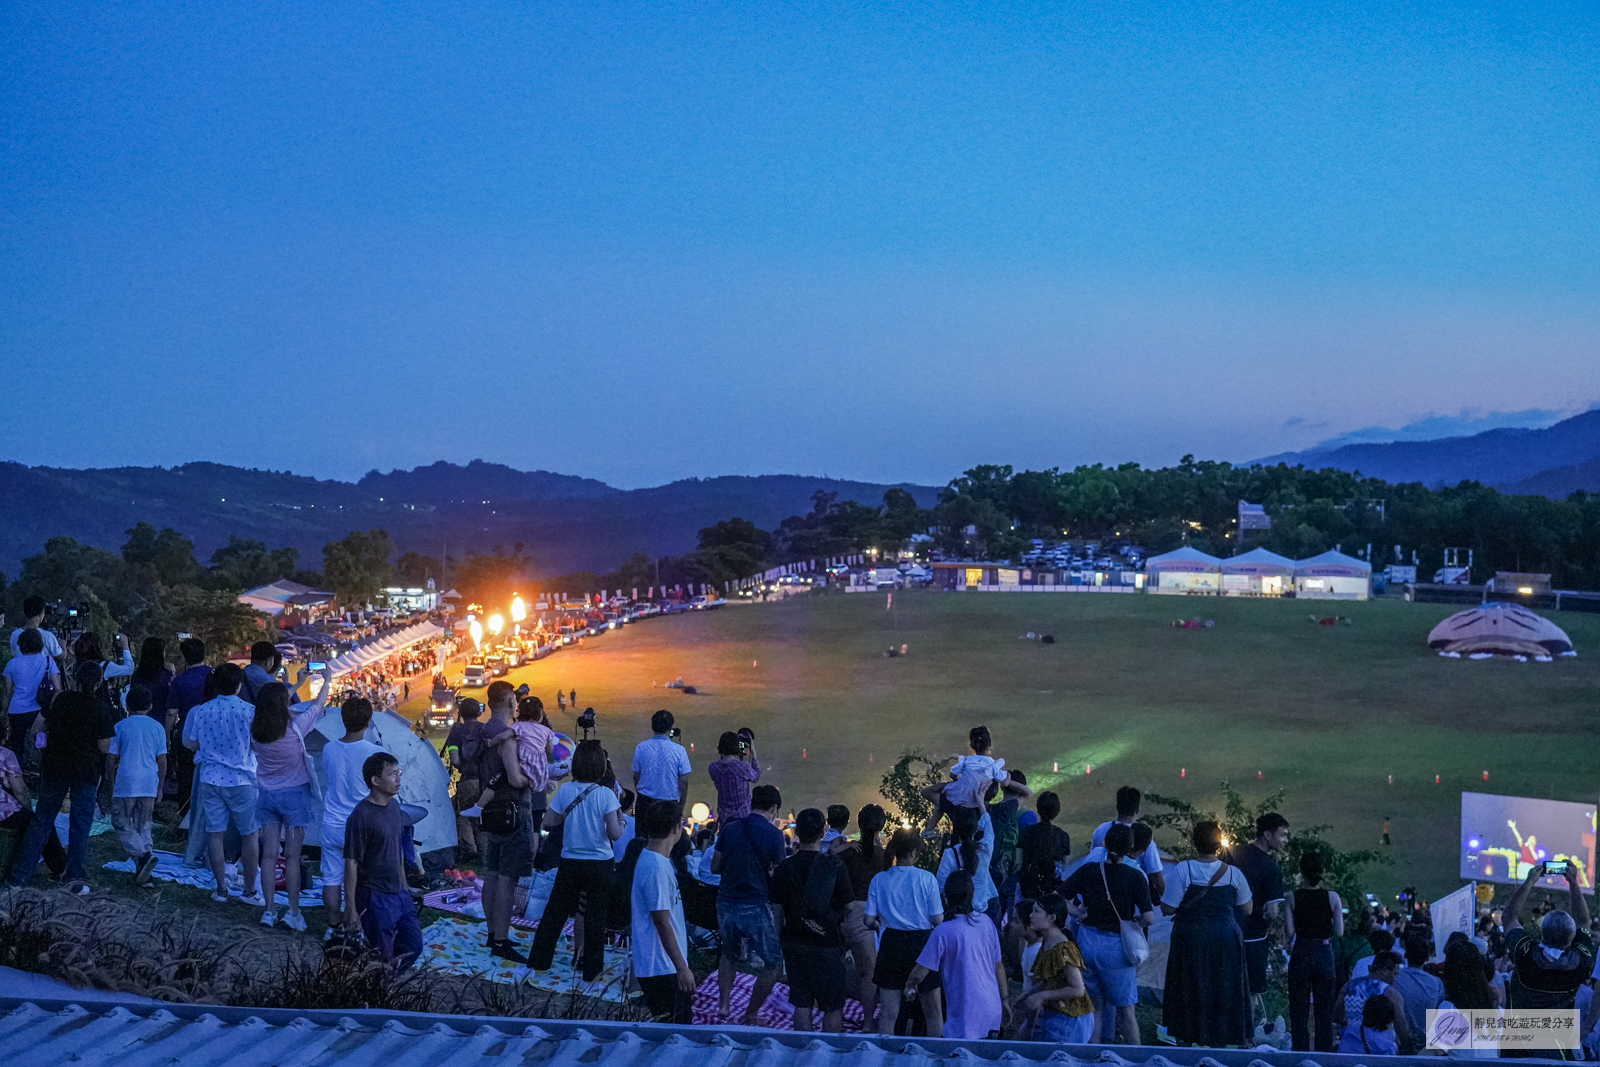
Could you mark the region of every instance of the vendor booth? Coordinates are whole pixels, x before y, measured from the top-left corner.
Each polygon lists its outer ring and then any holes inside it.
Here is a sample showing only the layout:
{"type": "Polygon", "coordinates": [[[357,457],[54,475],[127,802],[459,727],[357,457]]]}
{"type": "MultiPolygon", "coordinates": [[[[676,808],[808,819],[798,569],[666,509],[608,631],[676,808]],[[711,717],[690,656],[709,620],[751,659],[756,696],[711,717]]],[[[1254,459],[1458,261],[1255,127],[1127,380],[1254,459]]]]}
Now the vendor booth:
{"type": "Polygon", "coordinates": [[[1334,550],[1298,562],[1295,567],[1294,584],[1297,598],[1364,600],[1369,598],[1371,583],[1371,567],[1369,563],[1334,550]]]}
{"type": "Polygon", "coordinates": [[[1150,558],[1145,563],[1147,593],[1215,595],[1221,591],[1222,560],[1188,546],[1150,558]]]}
{"type": "Polygon", "coordinates": [[[1222,594],[1226,596],[1280,596],[1293,590],[1296,567],[1295,561],[1259,547],[1250,551],[1224,560],[1221,565],[1222,594]]]}

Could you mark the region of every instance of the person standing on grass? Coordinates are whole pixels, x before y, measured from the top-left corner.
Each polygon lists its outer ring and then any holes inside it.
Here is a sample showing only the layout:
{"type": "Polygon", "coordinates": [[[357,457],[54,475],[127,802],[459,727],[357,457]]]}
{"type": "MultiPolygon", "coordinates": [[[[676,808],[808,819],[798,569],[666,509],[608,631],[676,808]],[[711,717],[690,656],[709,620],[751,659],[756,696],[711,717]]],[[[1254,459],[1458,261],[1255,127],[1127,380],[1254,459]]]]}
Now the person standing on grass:
{"type": "Polygon", "coordinates": [[[37,755],[31,744],[34,724],[41,710],[39,699],[42,686],[49,682],[45,695],[61,690],[61,679],[55,660],[47,654],[42,632],[36,628],[24,628],[13,632],[12,639],[14,654],[4,666],[1,693],[8,712],[8,734],[6,747],[18,757],[19,765],[34,766],[37,762],[37,755]]]}
{"type": "MultiPolygon", "coordinates": [[[[296,931],[305,931],[306,923],[300,911],[300,859],[306,829],[313,821],[320,789],[303,739],[325,715],[325,703],[331,689],[331,668],[324,667],[319,695],[312,701],[290,704],[290,690],[284,683],[273,681],[263,686],[257,694],[251,728],[252,748],[257,758],[258,808],[264,869],[269,872],[263,888],[276,884],[273,875],[281,846],[286,864],[284,877],[288,905],[282,921],[296,931]]],[[[274,891],[261,915],[261,924],[271,927],[277,920],[274,891]]]]}
{"type": "Polygon", "coordinates": [[[276,673],[281,663],[281,656],[272,642],[261,639],[250,646],[250,664],[244,668],[244,678],[240,695],[247,701],[253,703],[256,697],[264,686],[277,680],[276,673]]]}
{"type": "MultiPolygon", "coordinates": [[[[200,765],[198,779],[205,787],[201,824],[208,835],[210,867],[216,884],[211,898],[218,903],[229,901],[224,856],[224,836],[230,821],[241,836],[242,903],[264,908],[266,903],[259,884],[259,824],[257,814],[256,758],[251,747],[250,729],[255,707],[238,695],[243,682],[243,670],[230,663],[215,670],[216,697],[192,710],[185,725],[184,742],[200,765]]],[[[197,822],[191,811],[191,834],[197,822]]]]}
{"type": "Polygon", "coordinates": [[[164,642],[158,637],[147,637],[142,641],[138,659],[130,681],[130,685],[144,685],[151,694],[151,704],[147,714],[166,729],[170,699],[170,686],[174,676],[166,663],[164,642]]]}
{"type": "Polygon", "coordinates": [[[112,779],[112,821],[120,842],[135,865],[135,885],[147,886],[157,863],[151,836],[154,807],[167,771],[167,738],[163,725],[149,715],[153,703],[152,690],[141,684],[134,684],[127,690],[125,701],[127,716],[115,725],[106,763],[106,775],[112,779]]]}
{"type": "Polygon", "coordinates": [[[1043,791],[1035,799],[1037,821],[1021,829],[1019,839],[1022,858],[1018,874],[1018,888],[1021,896],[1035,900],[1049,893],[1058,891],[1061,884],[1060,865],[1070,855],[1071,841],[1067,831],[1053,825],[1061,812],[1060,796],[1052,791],[1043,791]]]}
{"type": "Polygon", "coordinates": [[[169,737],[177,739],[176,743],[169,742],[169,748],[174,764],[180,802],[194,809],[194,763],[191,751],[181,743],[182,731],[191,710],[206,700],[206,691],[211,669],[205,662],[206,648],[204,641],[191,636],[180,639],[179,650],[186,668],[171,681],[168,699],[169,709],[173,714],[168,727],[169,737]]]}
{"type": "Polygon", "coordinates": [[[670,856],[683,832],[681,810],[674,805],[653,806],[647,820],[638,824],[641,835],[648,843],[638,854],[631,884],[631,951],[633,971],[653,1021],[685,1025],[691,1022],[691,1000],[695,987],[694,975],[686,960],[688,941],[679,884],[670,856]]]}
{"type": "MultiPolygon", "coordinates": [[[[936,878],[916,863],[923,842],[915,830],[901,829],[892,834],[888,847],[893,865],[871,879],[864,911],[864,924],[880,935],[873,976],[880,1006],[878,1032],[885,1036],[894,1036],[908,979],[933,930],[944,921],[944,908],[936,878]]],[[[929,1037],[940,1037],[939,977],[935,973],[924,979],[919,988],[929,1037]]]]}
{"type": "Polygon", "coordinates": [[[558,940],[568,918],[576,917],[576,954],[582,959],[582,981],[593,982],[604,968],[605,918],[608,909],[615,861],[613,843],[623,829],[617,793],[602,783],[608,764],[607,756],[598,739],[579,741],[572,759],[572,780],[563,784],[555,793],[542,821],[546,829],[562,828],[562,846],[556,878],[539,923],[529,957],[529,966],[538,972],[551,968],[558,940]]]}
{"type": "Polygon", "coordinates": [[[1140,1038],[1135,1009],[1138,1001],[1137,965],[1125,961],[1120,925],[1124,919],[1148,928],[1155,918],[1147,880],[1141,870],[1121,861],[1134,849],[1132,828],[1119,823],[1112,826],[1105,835],[1105,860],[1081,865],[1068,878],[1061,892],[1069,900],[1081,900],[1085,912],[1076,936],[1083,963],[1083,976],[1098,1025],[1098,1040],[1105,1043],[1140,1044],[1140,1038]]]}
{"type": "Polygon", "coordinates": [[[23,605],[23,625],[13,630],[10,636],[11,653],[13,657],[23,653],[20,647],[20,640],[22,635],[29,632],[37,633],[41,639],[43,652],[52,660],[59,664],[65,653],[55,633],[42,628],[42,621],[47,609],[47,601],[43,596],[31,595],[24,598],[23,605]]]}
{"type": "Polygon", "coordinates": [[[1179,863],[1160,903],[1165,914],[1174,915],[1163,999],[1163,1022],[1177,1043],[1211,1047],[1248,1046],[1251,1037],[1249,996],[1242,935],[1235,911],[1241,907],[1248,916],[1252,903],[1251,890],[1241,871],[1221,860],[1221,829],[1216,821],[1200,821],[1192,829],[1191,840],[1197,858],[1179,863]]]}
{"type": "Polygon", "coordinates": [[[1277,919],[1284,897],[1283,875],[1273,856],[1287,845],[1290,835],[1289,823],[1280,813],[1270,812],[1256,818],[1256,838],[1251,842],[1232,846],[1227,850],[1226,861],[1242,872],[1249,886],[1254,906],[1242,925],[1245,952],[1247,980],[1250,988],[1253,1025],[1265,1021],[1264,993],[1268,987],[1268,959],[1271,949],[1269,938],[1272,923],[1277,919]]]}
{"type": "Polygon", "coordinates": [[[483,726],[484,749],[479,761],[483,787],[495,794],[496,800],[509,804],[515,814],[515,828],[506,833],[483,833],[480,842],[484,882],[483,899],[491,956],[524,965],[529,960],[516,950],[508,935],[518,879],[532,876],[539,843],[537,819],[541,820],[546,806],[544,793],[533,788],[521,769],[518,754],[518,737],[512,725],[518,702],[513,686],[501,679],[489,685],[486,696],[491,718],[483,726]]]}
{"type": "Polygon", "coordinates": [[[636,799],[636,815],[643,816],[654,803],[676,802],[682,808],[686,806],[691,766],[687,751],[670,736],[675,722],[672,713],[662,708],[651,716],[652,736],[635,747],[631,763],[636,799]]]}
{"type": "Polygon", "coordinates": [[[759,782],[761,772],[759,760],[754,748],[753,736],[746,736],[749,731],[725,731],[718,740],[719,758],[708,765],[708,773],[713,782],[716,793],[716,815],[719,821],[725,823],[744,818],[750,813],[750,797],[752,787],[759,782]]]}
{"type": "Polygon", "coordinates": [[[422,951],[422,935],[416,907],[407,888],[402,842],[413,832],[397,798],[402,775],[397,758],[381,750],[365,758],[360,772],[369,784],[369,794],[355,806],[346,820],[343,850],[346,928],[361,927],[369,945],[398,970],[407,969],[422,951]]]}
{"type": "MultiPolygon", "coordinates": [[[[32,800],[15,753],[9,747],[0,747],[0,828],[14,832],[21,839],[25,839],[35,816],[32,806],[32,800]]],[[[43,840],[42,859],[55,878],[61,878],[67,867],[67,857],[53,823],[43,840]]]]}
{"type": "Polygon", "coordinates": [[[822,851],[821,842],[827,827],[824,811],[806,807],[796,818],[797,852],[780,863],[771,877],[771,901],[781,920],[781,945],[789,987],[789,1000],[794,1009],[793,1024],[795,1031],[808,1032],[814,1030],[813,1009],[822,1011],[822,1032],[842,1033],[847,984],[840,926],[851,903],[852,890],[848,872],[835,857],[822,851]]]}
{"type": "Polygon", "coordinates": [[[886,868],[888,856],[880,836],[887,822],[886,814],[881,806],[868,803],[856,814],[860,835],[855,841],[840,838],[834,845],[833,853],[845,867],[851,882],[852,898],[840,929],[850,960],[849,992],[862,1006],[865,1023],[870,1028],[877,1003],[877,988],[873,981],[877,957],[877,939],[865,920],[865,906],[873,879],[886,868]]]}
{"type": "MultiPolygon", "coordinates": [[[[933,973],[939,974],[946,1013],[942,1028],[943,1037],[963,1039],[986,1039],[1001,1029],[1004,1019],[1007,984],[997,930],[988,917],[974,909],[972,874],[960,869],[949,876],[943,894],[946,918],[933,932],[917,960],[904,989],[905,998],[914,999],[923,980],[933,973]]],[[[929,1030],[932,1037],[933,1024],[930,1019],[929,1030]]]]}
{"type": "MultiPolygon", "coordinates": [[[[344,847],[347,820],[356,807],[371,791],[371,784],[363,772],[368,759],[385,751],[365,737],[372,718],[372,706],[366,698],[353,696],[343,700],[340,711],[345,733],[340,739],[323,745],[322,766],[326,783],[320,839],[323,904],[329,917],[345,914],[350,904],[350,895],[343,886],[347,869],[344,847]]],[[[329,936],[334,932],[330,921],[329,936]]]]}
{"type": "Polygon", "coordinates": [[[456,848],[457,864],[480,862],[479,829],[477,820],[461,815],[462,811],[475,807],[482,789],[481,760],[485,746],[482,723],[478,721],[483,707],[475,698],[466,697],[457,702],[457,722],[452,726],[446,739],[445,752],[450,765],[458,774],[452,799],[455,812],[458,840],[456,848]]]}
{"type": "Polygon", "coordinates": [[[1393,984],[1400,993],[1407,1027],[1415,1044],[1403,1045],[1408,1054],[1420,1048],[1424,1042],[1426,1033],[1426,1012],[1439,1006],[1444,993],[1442,980],[1423,969],[1433,956],[1434,944],[1431,928],[1421,925],[1412,925],[1406,929],[1403,944],[1405,964],[1396,975],[1393,984]]]}
{"type": "MultiPolygon", "coordinates": [[[[41,858],[46,841],[54,832],[54,819],[70,796],[71,808],[65,877],[72,883],[81,883],[86,876],[87,854],[104,754],[109,751],[114,732],[108,708],[93,695],[101,680],[101,665],[93,661],[80,664],[74,676],[79,689],[57,694],[48,707],[39,714],[24,743],[35,744],[33,738],[42,733],[46,742],[40,759],[41,783],[37,806],[9,872],[8,884],[14,887],[25,885],[31,878],[41,858]]],[[[88,887],[73,886],[86,892],[88,887]]]]}
{"type": "MultiPolygon", "coordinates": [[[[1099,824],[1091,836],[1091,851],[1088,856],[1089,862],[1098,862],[1102,857],[1092,850],[1103,847],[1105,833],[1114,822],[1131,826],[1137,821],[1142,803],[1142,794],[1136,787],[1125,786],[1118,789],[1116,796],[1116,819],[1099,824]]],[[[1166,889],[1160,852],[1152,842],[1136,859],[1148,878],[1152,899],[1159,900],[1164,898],[1166,889]]]]}
{"type": "Polygon", "coordinates": [[[1288,986],[1292,1046],[1295,1051],[1332,1052],[1335,1046],[1334,1011],[1337,990],[1333,941],[1344,935],[1344,917],[1339,894],[1320,885],[1325,865],[1319,852],[1303,852],[1299,865],[1303,886],[1285,898],[1285,933],[1292,947],[1288,968],[1288,986]],[[1313,1011],[1316,1031],[1312,1035],[1313,1011]]]}
{"type": "Polygon", "coordinates": [[[719,1022],[729,1022],[730,1002],[736,966],[742,966],[755,972],[755,985],[741,1024],[759,1026],[758,1014],[778,977],[782,962],[782,950],[770,904],[770,873],[785,857],[785,838],[774,824],[781,808],[781,795],[775,786],[761,784],[752,792],[752,814],[723,826],[710,861],[710,872],[721,877],[716,904],[722,955],[719,965],[719,1022]]]}

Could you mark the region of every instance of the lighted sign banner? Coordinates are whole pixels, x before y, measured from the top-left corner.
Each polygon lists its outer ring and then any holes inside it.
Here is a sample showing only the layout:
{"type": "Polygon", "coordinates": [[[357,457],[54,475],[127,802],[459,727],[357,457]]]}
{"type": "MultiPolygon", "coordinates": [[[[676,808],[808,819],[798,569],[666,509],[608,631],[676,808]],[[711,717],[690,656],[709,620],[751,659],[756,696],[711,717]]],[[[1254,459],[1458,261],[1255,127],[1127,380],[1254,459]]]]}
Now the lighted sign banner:
{"type": "MultiPolygon", "coordinates": [[[[1533,865],[1565,859],[1578,869],[1580,887],[1587,893],[1593,893],[1596,840],[1596,804],[1580,803],[1465,792],[1461,794],[1461,856],[1460,875],[1463,879],[1520,885],[1533,865]]],[[[1541,878],[1540,886],[1564,890],[1568,882],[1560,875],[1541,878]]]]}

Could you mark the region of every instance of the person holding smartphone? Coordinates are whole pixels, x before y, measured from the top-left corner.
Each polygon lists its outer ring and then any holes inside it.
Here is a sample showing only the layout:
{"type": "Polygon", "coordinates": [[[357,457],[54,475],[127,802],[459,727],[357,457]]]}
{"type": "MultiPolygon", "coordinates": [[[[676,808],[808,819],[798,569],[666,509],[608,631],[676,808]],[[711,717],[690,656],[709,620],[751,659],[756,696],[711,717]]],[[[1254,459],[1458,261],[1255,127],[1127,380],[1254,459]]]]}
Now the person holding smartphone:
{"type": "Polygon", "coordinates": [[[1579,880],[1579,872],[1568,860],[1544,862],[1531,869],[1504,909],[1506,944],[1513,971],[1507,984],[1509,1008],[1562,1009],[1575,1007],[1577,991],[1591,976],[1596,963],[1596,946],[1589,931],[1590,917],[1579,880]],[[1543,917],[1537,935],[1523,928],[1520,916],[1533,887],[1540,878],[1555,875],[1564,877],[1568,886],[1568,910],[1553,910],[1543,917]]]}

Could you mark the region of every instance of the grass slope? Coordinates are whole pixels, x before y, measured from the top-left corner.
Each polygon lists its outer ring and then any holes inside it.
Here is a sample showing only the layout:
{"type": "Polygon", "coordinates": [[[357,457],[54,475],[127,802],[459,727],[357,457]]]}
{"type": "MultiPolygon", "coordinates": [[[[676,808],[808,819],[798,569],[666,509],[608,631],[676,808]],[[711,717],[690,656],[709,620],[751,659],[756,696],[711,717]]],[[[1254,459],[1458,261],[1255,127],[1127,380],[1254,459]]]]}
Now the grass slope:
{"type": "Polygon", "coordinates": [[[1440,659],[1424,644],[1427,631],[1451,609],[1386,600],[1360,603],[1094,595],[999,595],[902,592],[889,611],[883,595],[819,595],[645,622],[513,672],[553,705],[555,688],[578,689],[580,704],[597,707],[602,735],[624,779],[633,744],[647,733],[649,711],[670,707],[695,751],[690,800],[714,798],[704,768],[723,729],[754,728],[768,781],[782,788],[786,809],[877,800],[879,777],[907,747],[943,754],[964,751],[968,727],[984,722],[996,736],[996,753],[1060,796],[1077,855],[1094,825],[1111,814],[1113,793],[1123,783],[1217,807],[1219,780],[1230,779],[1252,797],[1287,788],[1284,812],[1296,825],[1332,824],[1331,838],[1345,847],[1377,847],[1382,819],[1393,816],[1393,867],[1373,871],[1375,890],[1416,884],[1430,897],[1456,887],[1459,793],[1468,790],[1572,800],[1591,799],[1600,738],[1592,728],[1600,670],[1600,617],[1559,615],[1582,656],[1547,664],[1440,659]],[[1172,619],[1200,614],[1217,622],[1212,629],[1174,630],[1172,619]],[[1352,616],[1353,626],[1318,627],[1308,615],[1352,616]],[[698,695],[651,687],[682,675],[698,695]],[[1056,645],[1018,639],[1027,630],[1053,633],[1056,645]],[[908,643],[909,656],[886,660],[883,648],[908,643]]]}

